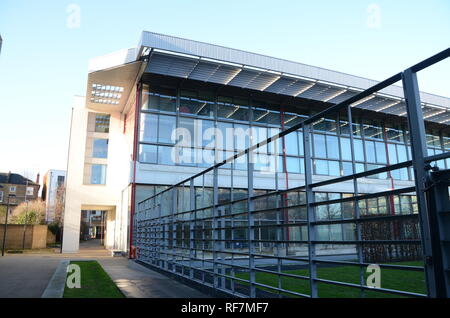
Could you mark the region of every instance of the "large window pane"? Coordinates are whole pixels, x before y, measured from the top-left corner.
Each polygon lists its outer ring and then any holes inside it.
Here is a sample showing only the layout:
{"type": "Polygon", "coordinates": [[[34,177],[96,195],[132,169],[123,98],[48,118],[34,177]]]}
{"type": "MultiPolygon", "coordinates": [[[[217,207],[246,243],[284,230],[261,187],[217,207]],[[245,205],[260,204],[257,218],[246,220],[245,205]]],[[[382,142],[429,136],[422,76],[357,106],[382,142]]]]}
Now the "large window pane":
{"type": "Polygon", "coordinates": [[[173,147],[163,146],[158,146],[158,164],[171,165],[175,164],[174,163],[172,159],[172,151],[173,147]]]}
{"type": "Polygon", "coordinates": [[[328,161],[329,169],[329,175],[334,176],[340,176],[340,169],[339,162],[337,161],[328,161]]]}
{"type": "Polygon", "coordinates": [[[158,124],[158,115],[151,114],[147,114],[143,113],[142,115],[141,113],[140,132],[140,141],[151,142],[157,142],[158,124]]]}
{"type": "Polygon", "coordinates": [[[361,139],[354,139],[354,146],[355,160],[358,161],[364,161],[364,157],[363,144],[361,139]]]}
{"type": "Polygon", "coordinates": [[[341,138],[341,147],[342,153],[341,153],[343,161],[344,160],[352,161],[351,152],[351,140],[348,138],[341,138]]]}
{"type": "Polygon", "coordinates": [[[179,111],[183,114],[188,114],[207,117],[212,118],[214,117],[214,103],[211,101],[198,98],[197,93],[195,92],[186,91],[182,90],[180,94],[180,106],[179,111]]]}
{"type": "Polygon", "coordinates": [[[324,158],[326,158],[326,152],[325,135],[318,134],[314,134],[314,147],[315,157],[324,158]]]}
{"type": "Polygon", "coordinates": [[[328,164],[329,163],[325,160],[315,160],[315,162],[316,174],[321,175],[329,175],[328,164]]]}
{"type": "Polygon", "coordinates": [[[286,164],[287,172],[292,173],[300,173],[300,169],[299,158],[291,157],[286,157],[286,164]]]}
{"type": "Polygon", "coordinates": [[[388,152],[389,162],[390,164],[394,164],[398,163],[397,157],[396,146],[395,144],[388,144],[388,152]]]}
{"type": "Polygon", "coordinates": [[[304,156],[304,146],[303,137],[303,133],[302,131],[298,131],[299,150],[299,152],[300,156],[304,156]]]}
{"type": "Polygon", "coordinates": [[[221,144],[219,140],[218,143],[218,149],[234,150],[234,143],[233,128],[233,124],[229,123],[221,122],[217,122],[217,127],[221,132],[222,142],[221,144]]]}
{"type": "Polygon", "coordinates": [[[142,144],[140,145],[139,154],[139,161],[145,163],[157,163],[157,146],[155,145],[146,145],[142,144]]]}
{"type": "Polygon", "coordinates": [[[366,154],[367,162],[374,163],[376,162],[375,149],[375,145],[373,141],[367,141],[366,139],[365,144],[366,154]]]}
{"type": "Polygon", "coordinates": [[[407,161],[407,153],[406,146],[404,145],[397,145],[398,158],[399,162],[402,162],[407,161]]]}
{"type": "Polygon", "coordinates": [[[169,116],[161,115],[160,114],[158,128],[159,126],[158,142],[165,143],[174,143],[171,138],[172,134],[176,127],[176,117],[172,116],[169,116]]]}
{"type": "Polygon", "coordinates": [[[339,159],[339,147],[338,138],[335,136],[331,136],[327,135],[326,138],[327,146],[327,150],[328,158],[333,159],[339,159]]]}
{"type": "Polygon", "coordinates": [[[93,146],[92,157],[97,158],[107,158],[108,154],[108,139],[93,139],[93,146]]]}
{"type": "Polygon", "coordinates": [[[176,108],[176,93],[174,89],[149,87],[151,88],[149,90],[143,89],[142,108],[144,110],[156,110],[170,112],[175,112],[176,108]]]}
{"type": "Polygon", "coordinates": [[[286,152],[287,155],[298,156],[299,154],[298,145],[297,134],[294,130],[294,132],[288,134],[284,136],[285,140],[285,144],[286,152]]]}
{"type": "Polygon", "coordinates": [[[385,143],[379,142],[375,142],[376,154],[377,158],[377,162],[380,163],[386,164],[387,163],[386,156],[386,147],[385,143]]]}
{"type": "Polygon", "coordinates": [[[93,184],[105,184],[106,182],[106,165],[94,164],[91,167],[91,178],[90,183],[93,184]]]}

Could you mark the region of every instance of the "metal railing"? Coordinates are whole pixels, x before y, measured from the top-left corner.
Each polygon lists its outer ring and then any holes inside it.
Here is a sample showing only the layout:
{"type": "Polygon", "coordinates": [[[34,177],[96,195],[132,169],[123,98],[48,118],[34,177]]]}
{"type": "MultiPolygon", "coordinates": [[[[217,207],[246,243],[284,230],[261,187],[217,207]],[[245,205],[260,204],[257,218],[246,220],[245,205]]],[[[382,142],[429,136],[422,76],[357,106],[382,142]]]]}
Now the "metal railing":
{"type": "Polygon", "coordinates": [[[427,163],[450,158],[449,152],[433,156],[426,156],[425,126],[421,108],[416,73],[450,56],[450,48],[397,74],[354,96],[321,112],[194,175],[140,202],[133,220],[132,244],[136,249],[137,260],[237,297],[316,297],[333,294],[354,297],[376,297],[382,295],[391,295],[411,297],[439,297],[436,280],[443,278],[437,274],[433,258],[433,243],[430,236],[435,224],[430,224],[426,198],[427,163]],[[350,132],[352,174],[324,180],[313,180],[312,136],[314,123],[332,114],[344,113],[352,130],[352,104],[361,100],[399,81],[403,84],[412,156],[410,160],[358,173],[355,160],[354,133],[350,132]],[[275,147],[287,135],[299,130],[303,131],[304,179],[296,182],[304,184],[288,187],[288,173],[273,172],[272,183],[264,187],[260,181],[268,176],[255,171],[255,159],[264,147],[275,147]],[[369,191],[362,179],[410,167],[414,169],[414,181],[379,191],[369,191]],[[419,282],[414,288],[401,284],[374,286],[367,284],[367,268],[375,264],[386,275],[395,280],[404,275],[419,282]],[[394,200],[400,196],[407,196],[413,207],[409,213],[401,214],[393,212],[394,200]],[[386,202],[386,210],[372,214],[367,212],[367,202],[380,198],[386,202]],[[318,201],[315,194],[330,186],[337,187],[331,192],[342,193],[340,197],[318,201]],[[319,218],[320,208],[335,209],[340,217],[319,218]],[[246,158],[247,171],[235,171],[234,166],[239,158],[246,158]],[[328,225],[328,240],[319,237],[319,229],[328,225]],[[340,238],[332,237],[332,226],[341,226],[340,238]],[[352,185],[353,191],[336,191],[342,184],[352,185]],[[344,204],[352,211],[351,215],[343,216],[344,204]],[[286,185],[280,185],[280,180],[286,180],[286,185]]]}

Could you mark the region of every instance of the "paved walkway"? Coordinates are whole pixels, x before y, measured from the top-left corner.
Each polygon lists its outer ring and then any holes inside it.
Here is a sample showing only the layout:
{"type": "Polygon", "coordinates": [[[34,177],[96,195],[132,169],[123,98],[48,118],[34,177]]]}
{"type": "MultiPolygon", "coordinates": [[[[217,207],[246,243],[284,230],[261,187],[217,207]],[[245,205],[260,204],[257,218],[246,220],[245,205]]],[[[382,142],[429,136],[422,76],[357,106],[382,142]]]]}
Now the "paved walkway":
{"type": "Polygon", "coordinates": [[[136,298],[208,298],[209,296],[200,292],[166,276],[145,267],[123,257],[118,257],[114,258],[103,258],[98,261],[117,285],[127,297],[136,298]]]}
{"type": "Polygon", "coordinates": [[[196,298],[208,296],[183,284],[129,260],[124,257],[112,257],[111,253],[94,241],[81,243],[79,253],[69,254],[62,254],[49,252],[34,254],[7,254],[0,258],[0,298],[40,298],[46,287],[51,277],[62,259],[80,260],[85,259],[94,259],[98,261],[127,297],[138,298],[157,298],[161,297],[180,298],[196,298]]]}

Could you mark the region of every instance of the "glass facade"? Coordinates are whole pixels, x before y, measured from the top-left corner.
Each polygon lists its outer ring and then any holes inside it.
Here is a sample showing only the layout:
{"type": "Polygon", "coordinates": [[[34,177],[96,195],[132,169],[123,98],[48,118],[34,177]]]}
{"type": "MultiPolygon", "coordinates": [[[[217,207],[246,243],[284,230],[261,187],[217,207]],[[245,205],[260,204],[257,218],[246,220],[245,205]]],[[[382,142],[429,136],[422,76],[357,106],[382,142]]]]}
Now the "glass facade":
{"type": "MultiPolygon", "coordinates": [[[[215,157],[216,163],[250,146],[250,133],[255,143],[270,137],[312,115],[311,111],[302,113],[282,112],[283,105],[264,102],[243,97],[216,95],[213,91],[150,87],[144,84],[141,103],[139,160],[144,163],[208,167],[214,164],[214,159],[204,160],[215,157]],[[173,133],[176,128],[183,128],[192,138],[200,136],[200,140],[196,143],[192,142],[175,154],[174,145],[181,140],[173,133]],[[208,128],[216,128],[213,134],[208,134],[208,128]],[[234,129],[234,136],[229,134],[229,129],[234,129]],[[173,159],[181,157],[185,158],[181,162],[173,159]]],[[[313,124],[313,140],[312,145],[313,173],[317,175],[334,176],[342,176],[352,174],[352,166],[350,133],[353,134],[355,163],[356,172],[362,172],[405,161],[411,159],[411,149],[408,143],[407,128],[395,122],[370,120],[356,116],[352,120],[351,130],[346,116],[336,116],[328,118],[323,118],[313,124]]],[[[255,170],[262,170],[275,163],[264,164],[267,155],[278,156],[277,171],[298,174],[304,173],[303,156],[303,134],[301,130],[286,136],[276,145],[270,144],[258,149],[257,155],[260,159],[255,165],[255,170]],[[283,147],[285,151],[286,160],[283,160],[283,147]]],[[[450,137],[441,135],[439,131],[430,131],[427,138],[429,155],[441,153],[445,147],[450,148],[450,137]]],[[[380,179],[413,180],[412,169],[404,168],[387,173],[382,173],[370,177],[380,179]]],[[[241,165],[236,162],[234,169],[245,169],[245,164],[241,165]]],[[[450,162],[439,161],[438,166],[445,167],[450,162]]],[[[231,164],[224,167],[231,168],[231,164]]]]}

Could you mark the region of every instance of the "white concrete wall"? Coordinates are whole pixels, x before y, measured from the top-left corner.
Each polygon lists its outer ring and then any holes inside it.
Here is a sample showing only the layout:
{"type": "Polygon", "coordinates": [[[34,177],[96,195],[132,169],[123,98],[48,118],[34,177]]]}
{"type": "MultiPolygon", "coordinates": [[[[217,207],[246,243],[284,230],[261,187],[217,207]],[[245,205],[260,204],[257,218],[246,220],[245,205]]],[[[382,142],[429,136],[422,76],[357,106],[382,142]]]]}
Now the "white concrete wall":
{"type": "Polygon", "coordinates": [[[106,185],[91,185],[82,183],[85,167],[85,158],[88,114],[95,111],[85,108],[84,97],[77,97],[73,110],[67,175],[63,243],[63,252],[77,252],[79,248],[80,217],[82,209],[108,210],[107,233],[106,243],[108,248],[114,248],[117,229],[115,220],[119,215],[123,226],[127,224],[128,211],[122,211],[122,190],[128,186],[130,154],[126,149],[131,149],[129,143],[133,141],[129,139],[130,130],[123,134],[123,115],[118,112],[111,112],[107,165],[106,180],[106,185]],[[109,217],[114,216],[114,220],[109,217]]]}

